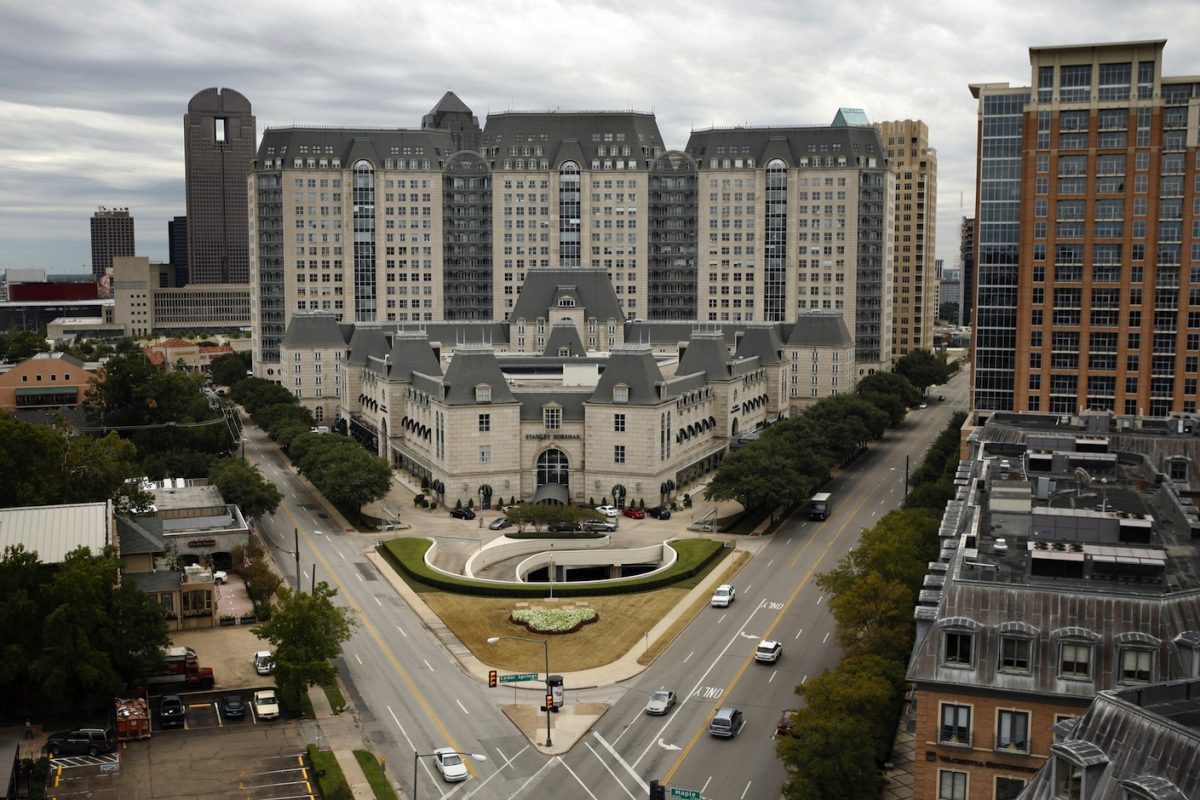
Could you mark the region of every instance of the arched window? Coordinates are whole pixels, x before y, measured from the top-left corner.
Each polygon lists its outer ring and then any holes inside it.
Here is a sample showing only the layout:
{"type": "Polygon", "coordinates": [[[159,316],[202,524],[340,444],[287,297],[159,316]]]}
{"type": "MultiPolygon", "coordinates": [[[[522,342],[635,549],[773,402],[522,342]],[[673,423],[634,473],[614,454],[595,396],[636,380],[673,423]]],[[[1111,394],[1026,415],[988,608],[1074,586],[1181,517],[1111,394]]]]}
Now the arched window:
{"type": "Polygon", "coordinates": [[[552,448],[543,452],[537,459],[537,485],[541,486],[548,483],[555,483],[569,486],[569,460],[567,455],[560,450],[552,448]]]}

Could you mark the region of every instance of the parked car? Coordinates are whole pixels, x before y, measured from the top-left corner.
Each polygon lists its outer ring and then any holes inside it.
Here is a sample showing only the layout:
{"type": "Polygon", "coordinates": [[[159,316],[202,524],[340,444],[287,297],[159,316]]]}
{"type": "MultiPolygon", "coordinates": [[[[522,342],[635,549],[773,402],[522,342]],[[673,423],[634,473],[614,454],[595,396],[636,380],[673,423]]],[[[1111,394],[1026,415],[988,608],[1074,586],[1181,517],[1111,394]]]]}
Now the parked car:
{"type": "Polygon", "coordinates": [[[734,601],[736,594],[735,588],[729,584],[725,584],[718,587],[712,596],[710,603],[712,607],[727,607],[734,601]]]}
{"type": "Polygon", "coordinates": [[[468,508],[455,508],[449,512],[451,517],[453,518],[465,520],[474,520],[476,516],[475,512],[468,508]]]}
{"type": "Polygon", "coordinates": [[[552,532],[573,532],[580,529],[577,523],[566,521],[551,522],[548,527],[548,530],[552,532]]]}
{"type": "Polygon", "coordinates": [[[460,755],[451,748],[439,748],[434,751],[434,762],[443,779],[448,782],[456,782],[466,780],[468,776],[467,768],[460,755]]]}
{"type": "Polygon", "coordinates": [[[944,401],[945,400],[945,396],[943,394],[939,394],[936,398],[940,401],[944,401]]]}
{"type": "Polygon", "coordinates": [[[259,651],[254,654],[253,661],[256,673],[260,675],[269,675],[273,673],[275,666],[273,654],[269,651],[259,651]]]}
{"type": "Polygon", "coordinates": [[[181,698],[177,695],[166,695],[161,698],[159,706],[159,714],[160,724],[164,727],[181,727],[185,724],[186,712],[186,706],[181,698]]]}
{"type": "Polygon", "coordinates": [[[630,506],[625,508],[622,512],[624,516],[634,519],[645,519],[646,513],[643,509],[636,507],[630,506]]]}
{"type": "Polygon", "coordinates": [[[227,572],[223,570],[217,570],[212,573],[214,582],[217,586],[224,584],[227,580],[227,572]]]}
{"type": "Polygon", "coordinates": [[[616,517],[620,515],[620,510],[611,505],[603,505],[595,508],[596,511],[604,515],[605,517],[612,518],[616,517]]]}
{"type": "Polygon", "coordinates": [[[275,719],[279,717],[280,711],[277,697],[274,690],[261,690],[254,693],[253,700],[254,709],[255,713],[259,719],[275,719]]]}
{"type": "Polygon", "coordinates": [[[45,746],[50,756],[67,755],[80,755],[85,754],[94,756],[103,753],[111,752],[115,748],[116,742],[115,730],[109,728],[105,729],[97,728],[83,728],[69,731],[59,732],[50,735],[45,746]]]}
{"type": "Polygon", "coordinates": [[[657,506],[646,510],[647,515],[653,518],[661,520],[669,520],[671,517],[671,512],[669,508],[665,506],[657,506]]]}
{"type": "Polygon", "coordinates": [[[488,526],[490,530],[501,530],[514,525],[507,518],[502,516],[495,519],[488,526]]]}
{"type": "Polygon", "coordinates": [[[674,692],[670,690],[658,690],[652,694],[645,708],[645,713],[652,715],[662,715],[667,714],[676,702],[676,697],[674,692]]]}
{"type": "Polygon", "coordinates": [[[600,520],[590,519],[583,521],[582,526],[583,530],[587,531],[604,532],[609,532],[617,530],[617,524],[615,520],[609,519],[600,520]]]}
{"type": "Polygon", "coordinates": [[[231,719],[239,719],[245,716],[245,705],[243,697],[237,694],[230,694],[222,697],[220,706],[222,715],[226,718],[231,719]]]}
{"type": "Polygon", "coordinates": [[[777,725],[777,734],[781,736],[791,735],[793,731],[793,727],[795,716],[797,712],[794,710],[786,710],[782,712],[779,722],[777,725]]]}
{"type": "Polygon", "coordinates": [[[755,661],[762,663],[775,663],[779,658],[782,652],[782,645],[779,641],[762,640],[759,644],[755,652],[755,661]]]}

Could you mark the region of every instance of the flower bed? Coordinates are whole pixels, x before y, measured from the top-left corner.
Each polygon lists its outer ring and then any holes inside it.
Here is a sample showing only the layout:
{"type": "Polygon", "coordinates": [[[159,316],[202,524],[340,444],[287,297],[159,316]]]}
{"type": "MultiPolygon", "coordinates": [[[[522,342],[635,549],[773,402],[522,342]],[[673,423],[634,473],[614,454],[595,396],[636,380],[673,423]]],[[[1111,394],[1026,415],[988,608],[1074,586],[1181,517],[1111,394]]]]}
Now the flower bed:
{"type": "Polygon", "coordinates": [[[599,617],[594,609],[584,607],[562,608],[519,609],[512,612],[509,621],[523,626],[532,633],[547,634],[568,634],[577,631],[585,625],[598,621],[599,617]]]}

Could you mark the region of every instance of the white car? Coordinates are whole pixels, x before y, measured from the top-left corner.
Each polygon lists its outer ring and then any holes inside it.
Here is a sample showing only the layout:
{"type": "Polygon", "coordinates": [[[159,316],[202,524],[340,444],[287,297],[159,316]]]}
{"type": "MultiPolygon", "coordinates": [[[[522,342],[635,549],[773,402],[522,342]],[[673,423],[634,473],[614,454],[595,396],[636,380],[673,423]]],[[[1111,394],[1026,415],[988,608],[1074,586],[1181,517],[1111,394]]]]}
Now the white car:
{"type": "Polygon", "coordinates": [[[227,580],[227,571],[219,570],[212,573],[214,582],[217,586],[224,584],[227,580]]]}
{"type": "Polygon", "coordinates": [[[468,776],[467,768],[461,756],[451,748],[439,748],[434,751],[434,762],[443,779],[448,782],[456,782],[466,780],[468,776]]]}
{"type": "Polygon", "coordinates": [[[712,607],[727,607],[734,601],[736,593],[734,587],[729,584],[725,584],[718,587],[712,596],[710,603],[712,607]]]}
{"type": "Polygon", "coordinates": [[[782,646],[780,642],[768,640],[762,640],[757,647],[755,654],[755,661],[763,663],[773,663],[778,660],[782,652],[782,646]]]}
{"type": "Polygon", "coordinates": [[[254,693],[253,698],[253,705],[256,716],[260,719],[275,719],[279,717],[280,711],[276,694],[274,690],[262,690],[254,693]]]}
{"type": "Polygon", "coordinates": [[[595,508],[594,510],[609,518],[614,518],[620,516],[620,510],[614,506],[610,505],[603,505],[595,508]]]}
{"type": "Polygon", "coordinates": [[[273,673],[274,669],[274,661],[273,654],[269,651],[259,651],[254,654],[253,661],[257,675],[269,675],[273,673]]]}

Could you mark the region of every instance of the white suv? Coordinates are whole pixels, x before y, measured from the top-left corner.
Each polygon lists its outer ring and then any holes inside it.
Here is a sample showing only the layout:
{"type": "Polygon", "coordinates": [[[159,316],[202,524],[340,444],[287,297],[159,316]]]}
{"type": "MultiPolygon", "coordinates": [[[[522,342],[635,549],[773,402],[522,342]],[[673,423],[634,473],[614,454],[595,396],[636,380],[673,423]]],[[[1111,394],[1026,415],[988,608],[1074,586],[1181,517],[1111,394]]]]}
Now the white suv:
{"type": "Polygon", "coordinates": [[[712,596],[710,603],[712,607],[727,607],[734,601],[736,592],[733,586],[729,584],[725,584],[718,587],[712,596]]]}
{"type": "Polygon", "coordinates": [[[780,642],[768,640],[762,640],[757,647],[755,654],[755,661],[763,663],[775,663],[779,658],[782,651],[782,646],[780,642]]]}

